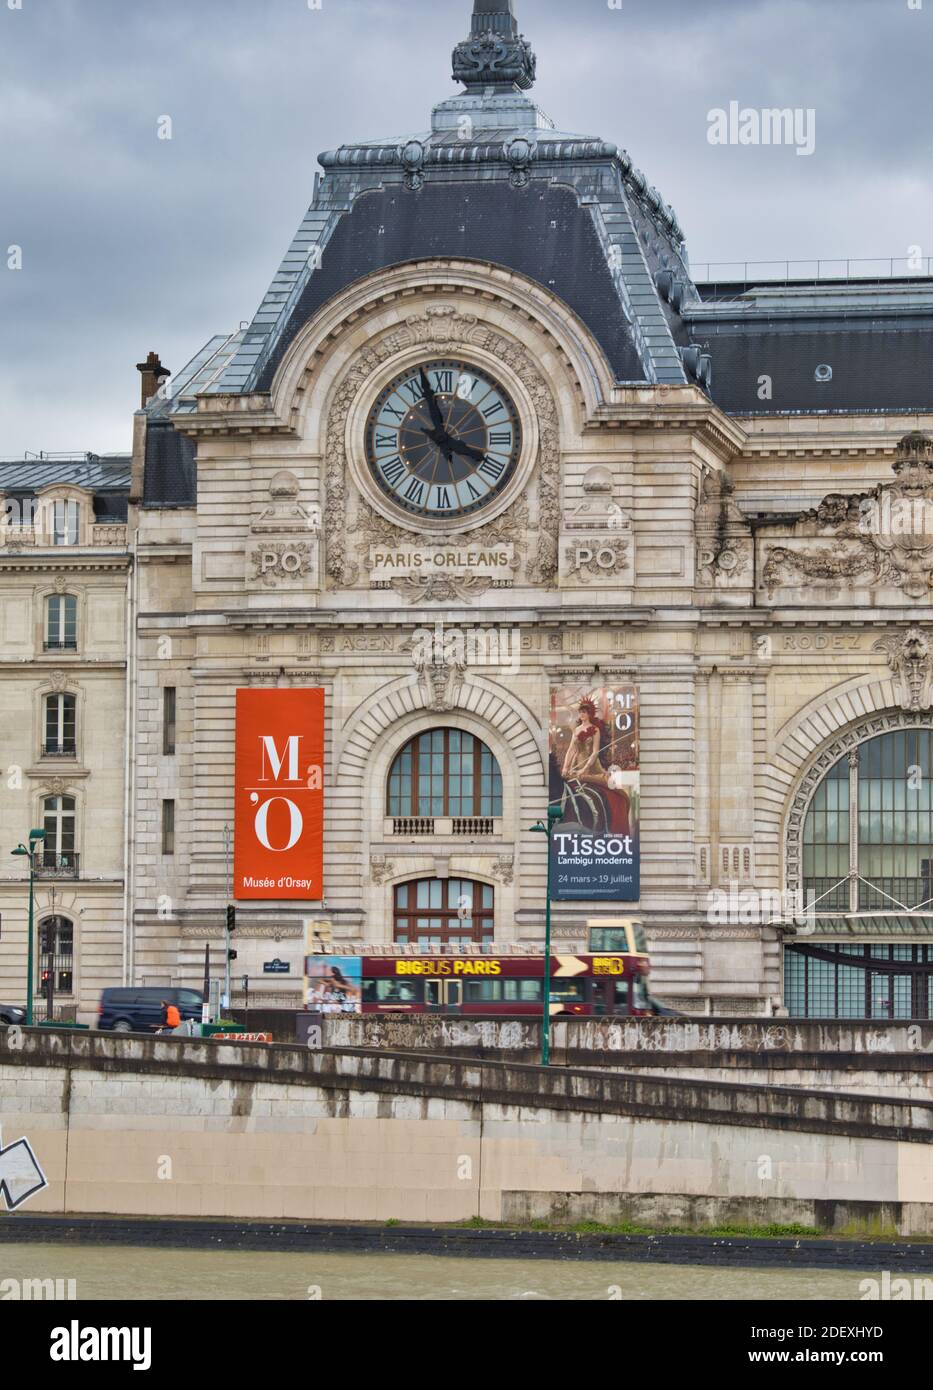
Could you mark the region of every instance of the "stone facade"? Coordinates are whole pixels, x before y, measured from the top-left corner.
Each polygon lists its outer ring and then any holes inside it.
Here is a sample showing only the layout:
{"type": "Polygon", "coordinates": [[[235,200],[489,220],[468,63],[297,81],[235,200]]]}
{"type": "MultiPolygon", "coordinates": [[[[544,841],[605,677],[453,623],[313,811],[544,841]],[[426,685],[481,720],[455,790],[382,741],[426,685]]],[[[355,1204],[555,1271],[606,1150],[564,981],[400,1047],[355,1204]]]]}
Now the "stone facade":
{"type": "MultiPolygon", "coordinates": [[[[23,733],[59,668],[80,696],[81,766],[56,773],[79,790],[81,875],[55,907],[81,917],[72,1003],[88,1017],[104,984],[199,984],[206,942],[218,949],[230,887],[235,693],[239,687],[323,687],[326,697],[324,898],[240,905],[236,968],[269,1005],[297,1005],[305,921],[329,922],[335,947],[393,940],[393,891],[413,879],[469,880],[493,889],[497,943],[537,943],[543,938],[546,862],[544,840],[528,831],[547,806],[549,697],[555,683],[637,684],[641,703],[641,896],[636,904],[554,904],[556,940],[584,948],[591,925],[631,910],[648,926],[655,993],[687,1012],[770,1013],[783,1007],[782,953],[794,921],[710,914],[715,896],[799,889],[802,824],[821,775],[878,732],[931,725],[933,548],[888,522],[892,506],[922,511],[933,498],[933,408],[880,405],[867,378],[860,403],[772,410],[768,375],[753,408],[724,410],[713,377],[725,321],[807,311],[817,324],[863,311],[841,291],[812,286],[803,311],[771,295],[736,309],[706,300],[691,280],[677,218],[617,147],[583,137],[551,138],[551,125],[518,88],[468,93],[436,107],[430,133],[401,145],[345,147],[321,157],[327,175],[249,331],[216,341],[136,416],[126,529],[94,527],[92,546],[31,552],[8,533],[0,550],[3,604],[4,766],[24,765],[27,797],[4,793],[0,823],[12,844],[27,832],[52,768],[23,750],[23,733]],[[466,361],[495,377],[514,404],[523,442],[513,473],[488,507],[453,521],[407,515],[379,490],[367,465],[366,426],[373,402],[391,380],[433,358],[466,361]],[[490,749],[502,776],[501,815],[420,822],[387,814],[387,782],[394,759],[413,737],[435,728],[469,733],[490,749]],[[67,661],[41,651],[38,622],[43,596],[61,570],[87,609],[87,643],[67,661]],[[416,639],[437,626],[514,652],[509,662],[424,660],[416,639]],[[471,252],[426,241],[432,222],[407,213],[450,200],[471,252]],[[495,251],[469,210],[486,200],[527,230],[495,251]],[[390,572],[376,558],[429,544],[454,557],[429,574],[410,563],[390,572]],[[506,560],[498,573],[462,557],[466,547],[493,549],[506,560]],[[175,751],[164,740],[165,689],[175,691],[175,751]],[[538,236],[569,248],[548,263],[532,264],[538,236]],[[271,955],[290,964],[288,976],[262,976],[271,955]],[[362,218],[352,255],[341,235],[362,218]]],[[[1,882],[0,989],[21,993],[24,887],[12,874],[1,882]]],[[[841,391],[852,383],[818,365],[813,390],[841,391]]],[[[930,935],[919,918],[900,921],[901,941],[920,944],[930,935]]],[[[868,920],[832,938],[870,942],[877,928],[868,920]]],[[[889,315],[910,311],[902,289],[890,297],[889,315]]],[[[917,279],[908,292],[924,305],[931,288],[917,279]]]]}

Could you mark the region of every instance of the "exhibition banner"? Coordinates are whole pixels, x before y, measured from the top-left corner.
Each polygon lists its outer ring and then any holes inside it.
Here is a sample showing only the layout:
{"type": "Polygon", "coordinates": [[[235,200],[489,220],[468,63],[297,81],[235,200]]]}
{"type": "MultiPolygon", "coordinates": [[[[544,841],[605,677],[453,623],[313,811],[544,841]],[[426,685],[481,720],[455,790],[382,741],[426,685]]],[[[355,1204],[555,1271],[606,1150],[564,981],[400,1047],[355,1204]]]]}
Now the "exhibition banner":
{"type": "Polygon", "coordinates": [[[315,688],[297,689],[241,689],[236,692],[234,899],[298,899],[317,901],[323,898],[323,820],[324,690],[315,688]]]}
{"type": "Polygon", "coordinates": [[[551,890],[554,901],[588,900],[636,901],[640,893],[639,870],[639,699],[637,686],[625,685],[607,687],[576,683],[552,687],[549,738],[550,765],[549,769],[550,803],[561,811],[551,837],[551,890]]]}

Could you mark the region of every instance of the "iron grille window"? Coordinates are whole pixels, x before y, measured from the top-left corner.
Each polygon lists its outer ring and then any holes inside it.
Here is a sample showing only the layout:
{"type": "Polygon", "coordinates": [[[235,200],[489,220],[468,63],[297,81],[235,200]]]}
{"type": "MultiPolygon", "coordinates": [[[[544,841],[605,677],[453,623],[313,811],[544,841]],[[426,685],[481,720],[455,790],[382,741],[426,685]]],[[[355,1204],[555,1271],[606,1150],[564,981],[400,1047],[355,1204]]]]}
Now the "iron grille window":
{"type": "Polygon", "coordinates": [[[39,981],[40,985],[47,970],[52,973],[55,993],[72,994],[74,989],[74,925],[66,918],[57,915],[43,919],[39,925],[39,981]]]}
{"type": "Polygon", "coordinates": [[[420,951],[430,946],[448,944],[492,943],[494,933],[494,890],[492,886],[473,881],[456,879],[421,879],[397,885],[394,891],[394,939],[399,944],[416,944],[420,951]]]}
{"type": "Polygon", "coordinates": [[[473,735],[454,729],[437,729],[418,735],[407,744],[397,756],[390,771],[388,787],[388,815],[394,817],[499,817],[502,813],[502,783],[499,767],[491,751],[473,735]]]}

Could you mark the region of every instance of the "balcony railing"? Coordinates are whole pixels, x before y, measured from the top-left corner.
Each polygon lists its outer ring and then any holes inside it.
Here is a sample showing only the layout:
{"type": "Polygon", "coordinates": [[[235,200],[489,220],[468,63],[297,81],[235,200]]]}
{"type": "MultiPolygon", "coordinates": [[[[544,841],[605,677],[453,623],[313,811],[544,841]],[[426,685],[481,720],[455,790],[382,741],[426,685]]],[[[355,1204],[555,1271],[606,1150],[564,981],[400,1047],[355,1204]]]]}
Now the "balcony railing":
{"type": "Polygon", "coordinates": [[[498,834],[496,818],[480,816],[476,817],[394,817],[386,820],[385,833],[395,836],[415,837],[422,836],[453,837],[464,838],[491,837],[498,834]]]}
{"type": "Polygon", "coordinates": [[[73,740],[65,740],[61,742],[47,740],[43,747],[43,756],[48,757],[73,758],[76,756],[76,742],[73,740]]]}
{"type": "Polygon", "coordinates": [[[45,651],[77,651],[77,643],[75,638],[66,639],[48,639],[43,643],[45,651]]]}
{"type": "Polygon", "coordinates": [[[435,835],[435,818],[415,817],[392,818],[392,834],[405,836],[435,835]]]}
{"type": "Polygon", "coordinates": [[[35,870],[35,877],[45,879],[77,879],[79,875],[79,856],[77,852],[56,853],[51,851],[43,851],[36,857],[35,870]]]}
{"type": "Polygon", "coordinates": [[[495,832],[495,826],[493,817],[462,817],[453,819],[451,833],[456,836],[492,836],[495,832]]]}

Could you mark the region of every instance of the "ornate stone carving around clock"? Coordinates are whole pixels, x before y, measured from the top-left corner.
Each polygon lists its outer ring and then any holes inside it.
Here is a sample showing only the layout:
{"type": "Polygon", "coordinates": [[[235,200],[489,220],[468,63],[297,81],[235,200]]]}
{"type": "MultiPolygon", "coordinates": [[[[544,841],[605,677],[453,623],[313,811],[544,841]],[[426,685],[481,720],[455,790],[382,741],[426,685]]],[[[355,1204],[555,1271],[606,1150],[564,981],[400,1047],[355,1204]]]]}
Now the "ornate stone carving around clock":
{"type": "MultiPolygon", "coordinates": [[[[469,535],[471,542],[506,539],[515,546],[516,566],[529,583],[552,584],[558,568],[559,496],[559,441],[556,404],[546,381],[527,349],[452,305],[432,305],[366,346],[337,388],[328,419],[325,447],[325,487],[324,527],[327,547],[326,572],[332,584],[349,588],[361,582],[372,544],[407,546],[418,531],[418,517],[391,519],[353,487],[348,457],[347,425],[351,412],[358,408],[360,393],[378,370],[408,348],[429,344],[423,363],[440,372],[445,359],[471,365],[470,349],[477,349],[501,365],[520,383],[534,413],[537,436],[535,466],[526,486],[519,479],[530,463],[519,465],[506,439],[500,440],[503,484],[495,487],[494,498],[504,498],[511,487],[520,489],[517,496],[485,524],[466,529],[456,523],[470,518],[451,516],[451,528],[436,527],[436,520],[445,516],[445,507],[432,508],[431,542],[443,543],[469,535]],[[348,535],[353,534],[355,541],[352,552],[348,535]]],[[[511,416],[511,390],[504,372],[500,389],[499,376],[476,364],[501,401],[501,414],[513,420],[509,437],[518,445],[518,412],[511,416]]],[[[431,445],[456,430],[439,430],[429,409],[426,419],[436,436],[431,445]]],[[[365,440],[350,441],[350,447],[364,452],[365,440]]],[[[482,515],[482,499],[471,497],[467,488],[467,503],[476,502],[482,515]]],[[[462,461],[481,466],[480,461],[461,454],[462,461]]],[[[368,403],[366,413],[369,420],[375,403],[368,403]]],[[[434,392],[436,398],[457,393],[434,392]]],[[[490,473],[498,472],[496,464],[489,464],[490,473]]],[[[500,480],[489,477],[491,488],[500,480]]]]}

